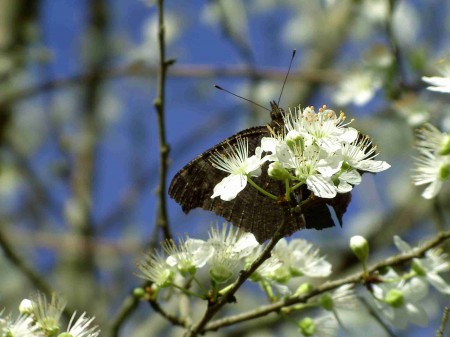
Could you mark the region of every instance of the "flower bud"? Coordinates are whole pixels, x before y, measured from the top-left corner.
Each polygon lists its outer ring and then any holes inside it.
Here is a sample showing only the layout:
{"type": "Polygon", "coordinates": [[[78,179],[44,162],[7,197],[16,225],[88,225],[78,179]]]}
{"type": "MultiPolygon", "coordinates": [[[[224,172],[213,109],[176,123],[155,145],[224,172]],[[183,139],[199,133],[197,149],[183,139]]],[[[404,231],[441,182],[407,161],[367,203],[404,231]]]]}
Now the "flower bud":
{"type": "Polygon", "coordinates": [[[297,148],[303,149],[303,137],[299,132],[295,130],[290,130],[292,131],[289,131],[285,138],[285,142],[288,146],[290,149],[297,148]]]}
{"type": "Polygon", "coordinates": [[[392,289],[386,294],[385,298],[385,302],[391,306],[395,308],[397,308],[401,307],[404,303],[404,297],[402,292],[398,289],[392,289]]]}
{"type": "Polygon", "coordinates": [[[328,293],[326,293],[322,295],[319,301],[321,306],[326,310],[331,311],[333,308],[333,300],[332,296],[328,293]]]}
{"type": "Polygon", "coordinates": [[[441,147],[439,150],[438,154],[442,156],[450,154],[450,136],[449,134],[445,134],[443,137],[441,147]]]}
{"type": "Polygon", "coordinates": [[[307,293],[313,290],[314,287],[309,283],[302,283],[297,289],[294,294],[294,296],[299,296],[307,293]]]}
{"type": "Polygon", "coordinates": [[[354,253],[361,262],[365,262],[366,261],[369,254],[369,245],[367,241],[364,237],[357,235],[358,236],[353,236],[350,240],[350,247],[354,253]]]}
{"type": "Polygon", "coordinates": [[[425,276],[427,273],[423,266],[422,265],[419,259],[413,259],[412,266],[411,266],[413,271],[419,276],[425,276]]]}
{"type": "Polygon", "coordinates": [[[444,181],[450,178],[450,163],[442,163],[439,168],[439,179],[443,181],[444,181]]]}
{"type": "Polygon", "coordinates": [[[133,289],[133,296],[139,299],[143,299],[144,298],[146,294],[145,289],[141,287],[138,287],[133,289]]]}
{"type": "Polygon", "coordinates": [[[289,178],[290,176],[289,172],[284,168],[280,162],[274,162],[269,165],[268,172],[269,177],[276,180],[285,180],[289,178]]]}
{"type": "Polygon", "coordinates": [[[33,301],[32,301],[28,299],[23,299],[19,305],[19,312],[22,314],[26,314],[31,315],[33,312],[33,301]]]}
{"type": "Polygon", "coordinates": [[[300,333],[304,336],[313,336],[315,332],[316,328],[316,326],[314,322],[314,320],[309,317],[307,317],[303,319],[298,323],[298,325],[300,333]]]}

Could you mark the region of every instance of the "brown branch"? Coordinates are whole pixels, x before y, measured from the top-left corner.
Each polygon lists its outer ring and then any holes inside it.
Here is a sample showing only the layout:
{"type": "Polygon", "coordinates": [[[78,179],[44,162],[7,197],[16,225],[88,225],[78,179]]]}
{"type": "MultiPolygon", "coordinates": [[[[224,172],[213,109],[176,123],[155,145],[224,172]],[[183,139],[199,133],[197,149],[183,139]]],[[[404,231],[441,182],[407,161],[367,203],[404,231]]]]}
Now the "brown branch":
{"type": "Polygon", "coordinates": [[[158,74],[158,79],[157,96],[153,103],[156,111],[157,116],[159,140],[159,182],[158,191],[159,203],[156,222],[158,227],[162,230],[165,239],[171,239],[172,237],[168,221],[167,206],[167,174],[169,162],[169,153],[170,149],[166,139],[165,114],[165,95],[167,72],[169,67],[173,62],[169,60],[166,60],[165,39],[164,6],[164,0],[159,0],[157,3],[158,15],[158,31],[159,53],[159,66],[160,70],[158,74]]]}
{"type": "Polygon", "coordinates": [[[183,327],[187,327],[187,323],[183,320],[175,316],[168,313],[160,306],[158,302],[150,300],[149,303],[154,310],[174,325],[183,327]]]}
{"type": "MultiPolygon", "coordinates": [[[[323,293],[333,290],[343,285],[360,283],[364,282],[364,274],[360,272],[338,280],[326,282],[305,295],[288,298],[269,305],[263,306],[255,310],[213,321],[205,326],[200,332],[216,330],[223,327],[265,316],[271,313],[276,312],[285,307],[300,303],[305,303],[311,298],[323,293]]],[[[368,269],[368,273],[372,273],[382,268],[401,264],[414,258],[422,256],[428,250],[440,244],[444,241],[450,238],[450,230],[438,234],[431,240],[407,253],[397,255],[378,262],[368,269]]]]}

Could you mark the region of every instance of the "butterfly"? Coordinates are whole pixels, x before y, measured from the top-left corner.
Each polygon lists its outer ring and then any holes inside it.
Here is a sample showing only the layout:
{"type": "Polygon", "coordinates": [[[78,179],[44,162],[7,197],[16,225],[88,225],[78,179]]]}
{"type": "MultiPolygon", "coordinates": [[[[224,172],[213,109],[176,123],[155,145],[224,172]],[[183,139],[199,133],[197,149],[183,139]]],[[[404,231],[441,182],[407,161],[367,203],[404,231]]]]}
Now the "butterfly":
{"type": "MultiPolygon", "coordinates": [[[[351,200],[351,192],[340,194],[331,199],[324,199],[313,196],[307,206],[299,208],[298,203],[311,197],[311,192],[304,186],[291,192],[291,197],[289,202],[284,199],[276,200],[267,197],[249,185],[243,190],[232,201],[224,201],[219,198],[211,198],[214,187],[228,174],[213,166],[211,159],[215,153],[227,156],[236,143],[244,138],[248,143],[249,155],[253,155],[260,144],[263,137],[271,137],[272,132],[279,133],[284,130],[284,122],[282,117],[285,112],[273,100],[271,104],[271,121],[268,125],[253,127],[244,130],[226,139],[198,156],[181,169],[174,177],[168,191],[171,198],[180,204],[184,213],[189,213],[192,209],[199,208],[213,212],[245,231],[253,233],[257,240],[261,243],[273,237],[281,223],[284,223],[282,236],[289,236],[300,229],[323,229],[336,225],[329,207],[333,209],[338,222],[342,227],[342,218],[351,200]]],[[[275,195],[285,195],[285,183],[270,178],[267,174],[268,162],[262,166],[262,174],[253,180],[265,190],[275,195]]]]}

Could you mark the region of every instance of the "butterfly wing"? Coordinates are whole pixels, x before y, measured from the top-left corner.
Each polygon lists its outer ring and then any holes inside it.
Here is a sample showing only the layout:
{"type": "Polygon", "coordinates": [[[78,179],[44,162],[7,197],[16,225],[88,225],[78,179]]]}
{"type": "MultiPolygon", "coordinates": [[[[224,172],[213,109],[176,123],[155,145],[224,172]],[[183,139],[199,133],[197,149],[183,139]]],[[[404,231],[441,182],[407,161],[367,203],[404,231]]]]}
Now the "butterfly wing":
{"type": "MultiPolygon", "coordinates": [[[[169,188],[169,195],[182,206],[183,211],[187,213],[191,210],[198,207],[211,211],[246,231],[253,233],[260,243],[272,237],[279,225],[284,221],[286,222],[284,236],[288,236],[305,227],[304,217],[300,214],[294,214],[274,200],[263,195],[255,189],[249,186],[239,193],[236,198],[230,201],[224,201],[219,198],[211,198],[215,186],[228,174],[211,165],[211,157],[216,151],[226,155],[230,147],[236,144],[239,138],[246,138],[248,142],[249,153],[254,154],[255,150],[260,144],[261,138],[271,136],[266,126],[247,129],[227,139],[200,155],[189,163],[175,175],[169,188]]],[[[284,195],[284,184],[269,178],[267,174],[267,167],[263,167],[262,175],[254,179],[257,184],[274,195],[284,195]]]]}

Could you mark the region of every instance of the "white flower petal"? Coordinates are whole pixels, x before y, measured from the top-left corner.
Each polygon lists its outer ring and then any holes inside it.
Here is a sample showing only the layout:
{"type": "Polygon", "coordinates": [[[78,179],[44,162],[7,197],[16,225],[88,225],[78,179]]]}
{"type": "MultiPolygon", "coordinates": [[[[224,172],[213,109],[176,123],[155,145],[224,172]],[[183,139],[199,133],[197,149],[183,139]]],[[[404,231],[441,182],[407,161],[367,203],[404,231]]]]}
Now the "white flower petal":
{"type": "Polygon", "coordinates": [[[237,195],[240,192],[246,187],[247,181],[247,176],[243,175],[232,174],[222,179],[222,181],[217,184],[214,188],[213,195],[210,197],[213,198],[220,196],[221,199],[225,201],[230,201],[234,199],[237,195]]]}
{"type": "Polygon", "coordinates": [[[442,186],[443,182],[439,180],[435,180],[423,191],[422,196],[426,199],[431,199],[435,197],[439,192],[442,186]]]}
{"type": "Polygon", "coordinates": [[[400,236],[395,235],[393,238],[395,246],[396,246],[398,250],[399,250],[403,253],[407,253],[411,251],[412,249],[410,245],[399,237],[400,236]]]}
{"type": "Polygon", "coordinates": [[[364,171],[371,172],[380,172],[385,170],[391,167],[391,165],[390,165],[384,161],[372,160],[362,160],[354,167],[364,171]]]}
{"type": "Polygon", "coordinates": [[[431,272],[427,273],[426,278],[430,284],[434,287],[440,292],[446,294],[450,294],[450,285],[446,283],[444,279],[437,274],[435,273],[429,273],[431,272]]]}
{"type": "Polygon", "coordinates": [[[428,323],[428,316],[425,310],[421,307],[414,305],[416,304],[410,303],[406,303],[405,307],[407,311],[409,320],[413,323],[420,326],[426,326],[428,323]]]}
{"type": "Polygon", "coordinates": [[[335,187],[331,182],[320,175],[316,174],[317,175],[312,175],[307,178],[306,181],[309,190],[311,190],[317,197],[324,198],[332,198],[336,196],[337,192],[335,187]]]}
{"type": "Polygon", "coordinates": [[[349,127],[347,128],[346,128],[344,133],[339,136],[340,139],[345,142],[350,143],[356,140],[358,136],[358,132],[356,129],[349,127]]]}

